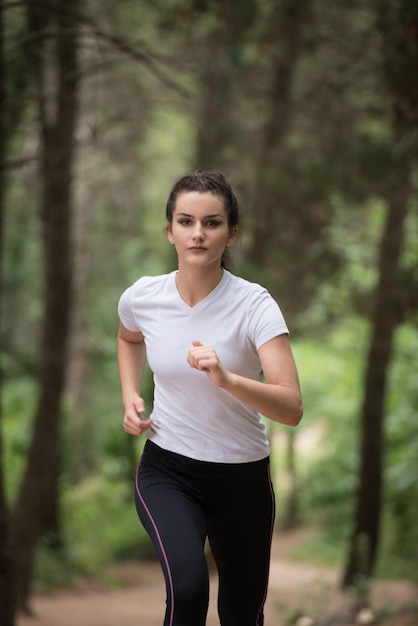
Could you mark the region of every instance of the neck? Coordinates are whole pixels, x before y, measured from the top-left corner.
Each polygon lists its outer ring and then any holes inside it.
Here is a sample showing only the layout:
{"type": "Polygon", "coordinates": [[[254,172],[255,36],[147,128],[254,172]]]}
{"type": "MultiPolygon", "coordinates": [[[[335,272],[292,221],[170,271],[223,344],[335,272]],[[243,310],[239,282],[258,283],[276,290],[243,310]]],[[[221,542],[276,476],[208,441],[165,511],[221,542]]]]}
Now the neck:
{"type": "Polygon", "coordinates": [[[204,271],[198,270],[179,268],[176,277],[176,283],[177,289],[181,297],[189,306],[193,306],[197,304],[213,291],[222,279],[223,273],[223,268],[219,266],[210,271],[206,268],[204,271]]]}

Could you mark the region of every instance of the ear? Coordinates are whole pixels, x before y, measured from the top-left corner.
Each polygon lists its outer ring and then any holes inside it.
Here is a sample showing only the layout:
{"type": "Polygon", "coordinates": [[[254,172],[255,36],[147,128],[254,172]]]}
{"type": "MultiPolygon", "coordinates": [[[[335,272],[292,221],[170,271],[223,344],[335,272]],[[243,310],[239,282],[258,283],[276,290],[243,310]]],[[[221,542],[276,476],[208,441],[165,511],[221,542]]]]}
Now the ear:
{"type": "Polygon", "coordinates": [[[171,222],[168,222],[167,221],[165,230],[169,241],[170,243],[174,244],[173,234],[172,233],[172,226],[171,222]]]}
{"type": "Polygon", "coordinates": [[[231,226],[228,238],[226,242],[226,247],[231,247],[234,243],[238,235],[239,229],[237,225],[232,227],[231,226]]]}

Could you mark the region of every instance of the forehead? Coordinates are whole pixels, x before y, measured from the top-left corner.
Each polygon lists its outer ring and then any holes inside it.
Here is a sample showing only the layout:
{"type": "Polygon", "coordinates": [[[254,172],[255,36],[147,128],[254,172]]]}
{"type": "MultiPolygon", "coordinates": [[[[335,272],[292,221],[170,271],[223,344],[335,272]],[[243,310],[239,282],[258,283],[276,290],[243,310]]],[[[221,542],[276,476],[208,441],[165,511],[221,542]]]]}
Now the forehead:
{"type": "Polygon", "coordinates": [[[186,213],[190,215],[205,214],[217,214],[226,215],[223,198],[221,196],[213,194],[209,192],[202,192],[193,191],[189,192],[182,192],[177,198],[174,213],[186,213]]]}

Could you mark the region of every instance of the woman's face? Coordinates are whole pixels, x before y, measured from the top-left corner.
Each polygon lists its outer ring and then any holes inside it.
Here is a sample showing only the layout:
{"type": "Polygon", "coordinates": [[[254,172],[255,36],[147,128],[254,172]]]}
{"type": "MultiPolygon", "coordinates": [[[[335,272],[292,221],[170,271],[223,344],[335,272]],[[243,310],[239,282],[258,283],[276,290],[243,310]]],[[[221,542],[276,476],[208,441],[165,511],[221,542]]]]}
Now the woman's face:
{"type": "Polygon", "coordinates": [[[175,245],[179,259],[179,263],[207,266],[216,264],[220,266],[222,256],[226,247],[230,246],[234,243],[237,233],[237,227],[230,228],[228,222],[228,216],[224,206],[223,198],[208,192],[201,193],[193,191],[181,193],[177,198],[172,222],[167,224],[167,234],[170,242],[175,245]]]}

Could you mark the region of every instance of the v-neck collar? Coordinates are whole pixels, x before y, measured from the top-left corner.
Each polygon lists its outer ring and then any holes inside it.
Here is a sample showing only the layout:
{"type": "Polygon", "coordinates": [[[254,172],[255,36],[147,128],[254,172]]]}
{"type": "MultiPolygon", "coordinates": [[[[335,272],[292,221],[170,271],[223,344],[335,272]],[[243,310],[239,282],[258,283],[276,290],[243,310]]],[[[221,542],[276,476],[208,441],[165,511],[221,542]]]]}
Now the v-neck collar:
{"type": "Polygon", "coordinates": [[[201,300],[193,306],[189,305],[181,296],[176,284],[176,274],[178,273],[178,269],[172,273],[172,283],[173,289],[176,295],[179,305],[182,309],[190,314],[193,314],[199,311],[212,301],[221,290],[225,284],[227,280],[227,276],[228,272],[223,268],[223,273],[221,279],[211,292],[210,292],[201,300]]]}

